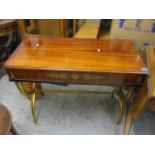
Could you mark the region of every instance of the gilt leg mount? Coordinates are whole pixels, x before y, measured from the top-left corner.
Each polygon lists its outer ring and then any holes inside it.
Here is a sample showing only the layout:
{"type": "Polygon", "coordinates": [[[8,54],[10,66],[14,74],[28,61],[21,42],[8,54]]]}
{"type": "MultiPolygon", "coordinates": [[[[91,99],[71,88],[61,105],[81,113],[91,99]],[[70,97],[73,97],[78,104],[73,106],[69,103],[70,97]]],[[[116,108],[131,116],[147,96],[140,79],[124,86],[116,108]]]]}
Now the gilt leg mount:
{"type": "Polygon", "coordinates": [[[124,102],[128,100],[131,96],[133,92],[133,88],[129,88],[129,89],[125,95],[125,92],[124,92],[122,87],[120,87],[116,89],[112,92],[112,97],[115,98],[118,104],[118,112],[117,121],[117,125],[119,125],[122,119],[123,115],[123,108],[124,102]]]}
{"type": "Polygon", "coordinates": [[[33,118],[35,123],[37,123],[36,119],[35,108],[36,93],[36,85],[34,81],[33,83],[33,87],[31,91],[27,91],[23,86],[21,82],[16,82],[16,85],[20,92],[25,96],[29,96],[31,100],[31,109],[33,118]]]}
{"type": "Polygon", "coordinates": [[[121,96],[118,96],[118,112],[117,125],[119,125],[122,119],[123,113],[123,100],[121,96]]]}
{"type": "Polygon", "coordinates": [[[117,121],[117,125],[119,125],[122,119],[123,111],[123,94],[124,96],[122,89],[120,88],[116,89],[112,92],[112,96],[115,100],[116,98],[116,100],[118,104],[118,112],[117,121]]]}
{"type": "Polygon", "coordinates": [[[31,95],[31,109],[33,118],[35,123],[37,123],[36,118],[35,110],[35,106],[36,92],[36,87],[35,83],[33,83],[33,87],[32,91],[33,91],[31,95]]]}

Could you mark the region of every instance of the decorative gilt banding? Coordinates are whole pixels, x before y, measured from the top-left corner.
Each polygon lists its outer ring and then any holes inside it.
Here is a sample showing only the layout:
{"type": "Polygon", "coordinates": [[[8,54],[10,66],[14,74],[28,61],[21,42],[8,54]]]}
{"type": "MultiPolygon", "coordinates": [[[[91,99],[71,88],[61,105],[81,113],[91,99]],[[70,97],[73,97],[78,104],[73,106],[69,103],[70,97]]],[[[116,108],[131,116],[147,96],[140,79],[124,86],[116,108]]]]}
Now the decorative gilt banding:
{"type": "Polygon", "coordinates": [[[47,74],[46,76],[51,78],[62,79],[67,79],[67,77],[68,79],[67,74],[63,74],[51,73],[52,74],[47,74]]]}
{"type": "Polygon", "coordinates": [[[84,74],[83,77],[84,80],[97,80],[104,79],[104,77],[102,76],[96,75],[84,74]]]}
{"type": "Polygon", "coordinates": [[[79,79],[79,75],[74,73],[73,75],[72,73],[72,78],[76,80],[77,79],[79,79]]]}

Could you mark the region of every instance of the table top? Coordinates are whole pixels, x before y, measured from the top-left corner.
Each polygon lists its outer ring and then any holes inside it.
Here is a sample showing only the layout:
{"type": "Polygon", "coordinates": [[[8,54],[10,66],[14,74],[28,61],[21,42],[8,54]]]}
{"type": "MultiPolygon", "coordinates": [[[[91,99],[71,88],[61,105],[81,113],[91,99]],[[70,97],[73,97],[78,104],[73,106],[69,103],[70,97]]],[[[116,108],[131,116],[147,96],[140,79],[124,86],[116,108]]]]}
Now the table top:
{"type": "Polygon", "coordinates": [[[146,66],[134,45],[131,41],[125,40],[112,40],[90,39],[66,38],[54,38],[49,36],[33,35],[27,35],[21,43],[16,50],[10,57],[5,64],[6,69],[20,69],[57,70],[61,70],[66,71],[64,70],[75,71],[90,71],[97,72],[130,73],[134,73],[143,74],[142,69],[146,66]]]}

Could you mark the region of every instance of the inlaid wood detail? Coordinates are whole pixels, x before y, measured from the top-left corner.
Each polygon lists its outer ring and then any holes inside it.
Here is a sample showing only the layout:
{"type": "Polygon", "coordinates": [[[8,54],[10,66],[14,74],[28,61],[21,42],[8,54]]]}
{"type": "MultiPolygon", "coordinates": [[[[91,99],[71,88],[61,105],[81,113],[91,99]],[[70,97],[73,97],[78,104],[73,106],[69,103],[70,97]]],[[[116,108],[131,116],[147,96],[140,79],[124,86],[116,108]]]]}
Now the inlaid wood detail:
{"type": "Polygon", "coordinates": [[[77,83],[96,84],[119,85],[136,85],[142,82],[137,79],[143,79],[147,73],[140,70],[143,68],[147,68],[138,52],[134,46],[133,43],[127,40],[110,40],[88,39],[62,38],[55,38],[42,36],[32,35],[27,35],[18,47],[14,53],[5,64],[5,68],[6,68],[12,81],[17,81],[54,82],[77,83]],[[100,52],[96,51],[100,48],[100,52]]]}

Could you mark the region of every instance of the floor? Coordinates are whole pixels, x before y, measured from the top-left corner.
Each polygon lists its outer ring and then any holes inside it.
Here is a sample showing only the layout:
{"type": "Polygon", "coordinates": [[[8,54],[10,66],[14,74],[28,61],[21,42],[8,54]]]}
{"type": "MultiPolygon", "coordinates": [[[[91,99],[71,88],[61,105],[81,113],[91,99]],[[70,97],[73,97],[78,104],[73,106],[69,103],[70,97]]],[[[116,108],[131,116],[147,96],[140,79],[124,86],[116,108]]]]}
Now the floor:
{"type": "MultiPolygon", "coordinates": [[[[47,134],[58,135],[66,134],[73,135],[95,135],[100,135],[98,134],[107,135],[118,135],[123,134],[123,130],[125,119],[125,112],[124,113],[123,119],[120,125],[116,125],[117,109],[116,102],[112,99],[110,94],[72,94],[54,93],[46,92],[44,97],[36,102],[36,106],[38,123],[34,124],[31,113],[29,100],[20,94],[13,82],[9,82],[7,74],[0,79],[0,102],[8,107],[12,114],[13,120],[14,125],[18,133],[24,135],[34,135],[39,134],[43,135],[47,134]]],[[[140,117],[140,118],[134,121],[131,129],[130,134],[155,134],[155,113],[148,110],[145,110],[140,117]]],[[[54,89],[72,89],[93,90],[112,91],[114,87],[100,86],[71,85],[67,86],[61,86],[50,84],[43,84],[43,88],[47,90],[54,89]]],[[[126,111],[126,107],[125,106],[123,111],[126,111]]]]}

